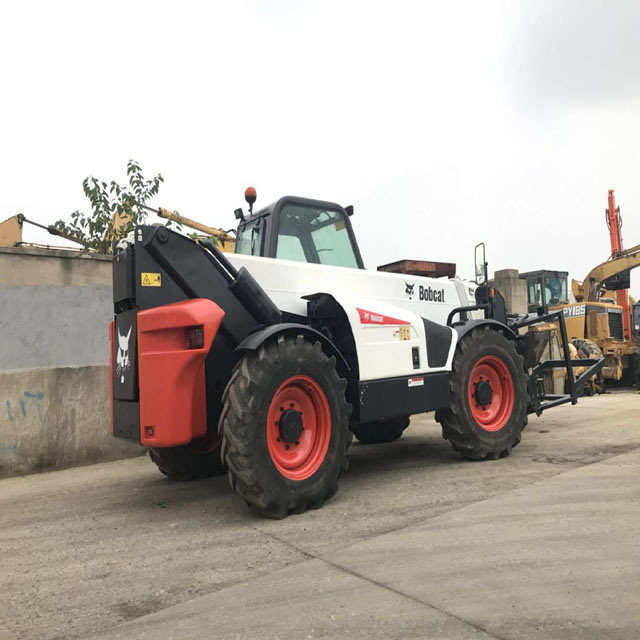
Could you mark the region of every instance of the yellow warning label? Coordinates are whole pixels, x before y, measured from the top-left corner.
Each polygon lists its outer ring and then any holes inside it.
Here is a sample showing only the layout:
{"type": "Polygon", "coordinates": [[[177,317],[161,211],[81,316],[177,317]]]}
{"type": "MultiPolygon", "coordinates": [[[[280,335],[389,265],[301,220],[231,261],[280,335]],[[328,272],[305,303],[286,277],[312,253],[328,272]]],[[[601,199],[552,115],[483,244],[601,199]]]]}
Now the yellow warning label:
{"type": "Polygon", "coordinates": [[[141,285],[144,286],[161,287],[161,273],[153,273],[141,272],[141,285]]]}
{"type": "Polygon", "coordinates": [[[398,332],[399,338],[401,341],[410,340],[411,336],[410,331],[410,327],[408,326],[403,326],[398,328],[398,332]]]}

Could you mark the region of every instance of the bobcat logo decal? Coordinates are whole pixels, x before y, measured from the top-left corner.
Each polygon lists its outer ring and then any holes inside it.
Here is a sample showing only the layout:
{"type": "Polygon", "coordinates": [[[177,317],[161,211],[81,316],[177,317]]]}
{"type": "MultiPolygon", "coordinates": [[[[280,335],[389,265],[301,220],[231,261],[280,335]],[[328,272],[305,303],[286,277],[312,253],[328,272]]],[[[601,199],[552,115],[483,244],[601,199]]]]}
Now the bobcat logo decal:
{"type": "Polygon", "coordinates": [[[414,294],[414,290],[415,284],[412,284],[405,282],[405,292],[409,297],[411,300],[411,296],[414,294]]]}
{"type": "Polygon", "coordinates": [[[118,327],[118,343],[116,361],[116,372],[120,377],[120,384],[124,383],[124,374],[130,368],[129,347],[129,340],[132,327],[130,327],[128,333],[124,336],[120,333],[120,329],[118,327]]]}

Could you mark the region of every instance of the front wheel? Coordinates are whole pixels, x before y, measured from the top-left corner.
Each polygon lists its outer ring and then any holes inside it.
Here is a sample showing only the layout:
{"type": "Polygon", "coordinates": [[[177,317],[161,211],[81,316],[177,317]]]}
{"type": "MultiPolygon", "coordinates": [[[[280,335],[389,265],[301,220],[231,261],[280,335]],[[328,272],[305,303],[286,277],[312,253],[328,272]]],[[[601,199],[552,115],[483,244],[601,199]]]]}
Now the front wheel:
{"type": "Polygon", "coordinates": [[[295,338],[279,336],[244,356],[236,366],[224,394],[220,428],[223,437],[222,456],[228,468],[231,486],[263,516],[278,518],[319,506],[336,492],[339,474],[347,467],[346,451],[352,439],[348,427],[350,406],[345,399],[346,381],[337,375],[334,357],[329,357],[323,352],[319,342],[311,343],[300,335],[295,338]]]}
{"type": "Polygon", "coordinates": [[[527,425],[527,379],[523,367],[523,359],[516,351],[513,342],[497,331],[487,328],[481,328],[472,331],[462,338],[457,348],[450,377],[450,388],[451,404],[449,409],[438,411],[435,418],[441,423],[444,438],[449,440],[453,448],[467,458],[478,460],[488,458],[496,459],[510,454],[511,450],[520,442],[522,429],[527,425]]]}

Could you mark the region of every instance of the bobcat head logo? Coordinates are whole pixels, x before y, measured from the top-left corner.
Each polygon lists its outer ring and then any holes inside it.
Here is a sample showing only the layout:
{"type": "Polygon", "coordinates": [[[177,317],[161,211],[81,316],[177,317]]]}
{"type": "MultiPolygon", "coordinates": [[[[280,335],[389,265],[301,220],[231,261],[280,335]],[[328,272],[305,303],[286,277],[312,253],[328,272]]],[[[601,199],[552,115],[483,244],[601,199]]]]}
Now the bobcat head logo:
{"type": "Polygon", "coordinates": [[[405,293],[410,297],[414,294],[414,290],[415,284],[410,284],[406,282],[405,283],[405,293]]]}
{"type": "Polygon", "coordinates": [[[120,384],[124,383],[124,373],[130,368],[129,347],[129,340],[132,327],[130,327],[128,333],[124,336],[120,333],[120,329],[118,327],[118,343],[116,361],[116,372],[120,377],[120,384]]]}

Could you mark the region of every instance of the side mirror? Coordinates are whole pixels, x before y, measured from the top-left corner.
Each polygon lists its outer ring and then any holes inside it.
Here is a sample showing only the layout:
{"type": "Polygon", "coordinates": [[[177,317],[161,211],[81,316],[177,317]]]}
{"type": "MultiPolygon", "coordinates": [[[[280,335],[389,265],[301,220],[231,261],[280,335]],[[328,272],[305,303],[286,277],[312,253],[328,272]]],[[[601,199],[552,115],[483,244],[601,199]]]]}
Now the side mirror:
{"type": "Polygon", "coordinates": [[[475,246],[475,268],[476,284],[481,285],[486,284],[488,279],[487,266],[485,258],[485,243],[481,243],[475,246]]]}

